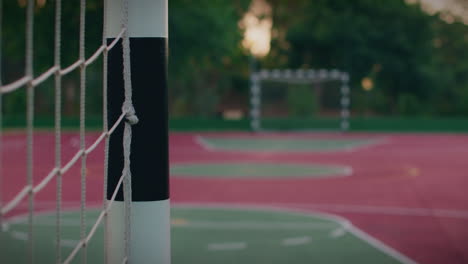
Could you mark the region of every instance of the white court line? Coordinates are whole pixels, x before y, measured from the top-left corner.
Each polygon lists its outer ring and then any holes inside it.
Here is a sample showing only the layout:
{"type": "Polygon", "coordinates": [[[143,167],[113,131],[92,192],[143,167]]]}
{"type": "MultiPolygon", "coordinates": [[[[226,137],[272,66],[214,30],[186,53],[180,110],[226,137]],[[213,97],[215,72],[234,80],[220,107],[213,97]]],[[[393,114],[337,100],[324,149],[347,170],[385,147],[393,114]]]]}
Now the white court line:
{"type": "Polygon", "coordinates": [[[418,263],[406,256],[394,249],[388,246],[379,240],[365,232],[353,226],[350,226],[348,230],[351,233],[357,237],[367,242],[375,248],[380,250],[390,256],[405,264],[416,264],[418,263]]]}
{"type": "Polygon", "coordinates": [[[372,139],[368,140],[368,142],[360,144],[358,144],[355,146],[345,147],[344,151],[349,152],[357,152],[355,151],[371,148],[379,145],[388,144],[390,143],[390,139],[388,137],[384,137],[382,138],[372,139]]]}
{"type": "MultiPolygon", "coordinates": [[[[172,206],[175,207],[198,208],[213,208],[237,210],[255,210],[272,211],[296,214],[306,216],[312,216],[332,221],[340,225],[350,233],[364,241],[375,248],[404,264],[416,264],[418,263],[404,255],[391,247],[386,245],[377,239],[354,226],[347,219],[334,215],[311,210],[281,207],[277,205],[253,204],[238,204],[216,203],[173,203],[172,206]]],[[[14,219],[10,219],[8,223],[9,223],[13,220],[19,221],[19,216],[14,219]]],[[[18,232],[17,237],[24,237],[18,232]]]]}
{"type": "Polygon", "coordinates": [[[248,247],[246,242],[224,242],[222,243],[214,243],[208,244],[207,249],[211,251],[215,251],[238,250],[242,250],[248,247]]]}
{"type": "Polygon", "coordinates": [[[295,237],[287,238],[283,239],[282,244],[284,246],[297,246],[307,244],[311,242],[311,238],[308,236],[304,236],[302,237],[295,237]]]}
{"type": "MultiPolygon", "coordinates": [[[[3,225],[4,231],[8,231],[10,226],[12,225],[21,224],[27,222],[28,213],[22,213],[24,214],[19,214],[12,217],[10,217],[4,221],[3,220],[3,225]]],[[[40,216],[38,215],[47,216],[53,216],[57,213],[51,208],[48,208],[43,210],[35,211],[35,216],[40,216]]],[[[63,211],[62,212],[62,217],[67,214],[71,214],[75,213],[72,211],[78,211],[80,210],[79,203],[76,207],[76,203],[73,203],[73,206],[68,207],[63,211]]],[[[88,211],[89,210],[98,210],[98,211],[102,210],[102,205],[100,204],[95,204],[87,206],[88,211]]],[[[43,204],[48,204],[48,202],[40,202],[43,204]]],[[[55,205],[57,204],[55,203],[49,203],[55,205]]]]}
{"type": "Polygon", "coordinates": [[[201,136],[199,135],[198,135],[194,137],[196,143],[200,145],[203,148],[208,151],[212,151],[216,150],[216,147],[212,144],[210,143],[201,136]]]}
{"type": "Polygon", "coordinates": [[[310,211],[302,209],[294,209],[282,207],[265,205],[263,204],[238,204],[216,203],[173,203],[173,206],[177,207],[196,208],[202,207],[207,208],[233,209],[254,210],[274,211],[286,213],[293,213],[305,216],[313,216],[333,221],[340,224],[343,228],[347,230],[355,236],[366,242],[373,247],[403,264],[417,264],[417,262],[413,260],[389,246],[361,230],[353,226],[349,220],[336,215],[314,211],[310,211]]]}
{"type": "MultiPolygon", "coordinates": [[[[27,241],[28,239],[28,235],[26,232],[16,231],[11,231],[10,234],[14,239],[21,241],[27,241]]],[[[61,246],[64,247],[74,248],[80,242],[76,240],[64,239],[62,239],[61,242],[61,246]]],[[[52,243],[54,243],[57,241],[53,240],[52,239],[52,243]]]]}
{"type": "Polygon", "coordinates": [[[346,230],[343,228],[338,228],[334,230],[333,230],[329,233],[329,237],[334,239],[344,236],[346,234],[346,230]]]}

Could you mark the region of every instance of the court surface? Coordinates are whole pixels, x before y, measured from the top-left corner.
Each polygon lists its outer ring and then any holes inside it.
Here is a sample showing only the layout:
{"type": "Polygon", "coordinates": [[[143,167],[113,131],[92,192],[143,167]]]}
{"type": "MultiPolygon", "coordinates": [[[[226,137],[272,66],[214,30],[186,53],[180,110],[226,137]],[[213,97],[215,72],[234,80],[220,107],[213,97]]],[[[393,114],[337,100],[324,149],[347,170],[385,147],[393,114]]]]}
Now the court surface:
{"type": "MultiPolygon", "coordinates": [[[[299,263],[411,263],[405,257],[382,245],[376,243],[351,225],[348,221],[337,217],[316,213],[304,213],[274,209],[256,208],[209,207],[184,205],[172,208],[172,263],[179,263],[299,263]]],[[[26,256],[22,251],[26,243],[28,226],[26,217],[17,217],[10,221],[1,238],[3,245],[2,263],[27,263],[26,256]]],[[[36,261],[40,263],[55,263],[55,213],[42,213],[35,218],[35,227],[36,261]]],[[[79,242],[80,224],[78,211],[68,211],[63,214],[63,230],[62,251],[67,256],[79,242]]],[[[94,263],[102,263],[104,258],[103,253],[103,231],[101,226],[88,247],[87,257],[94,263]]],[[[98,216],[98,211],[92,211],[87,214],[87,221],[94,222],[98,216]]],[[[80,256],[72,263],[80,263],[80,256]]]]}
{"type": "MultiPolygon", "coordinates": [[[[174,263],[186,263],[190,259],[198,259],[202,263],[284,263],[468,263],[468,175],[468,136],[443,134],[383,134],[269,133],[258,135],[247,133],[172,133],[170,140],[172,217],[174,263]],[[262,142],[255,147],[252,142],[262,142]]],[[[25,184],[25,135],[21,133],[6,133],[4,144],[4,173],[2,194],[5,201],[12,198],[25,184]]],[[[87,206],[92,210],[87,214],[89,227],[93,222],[95,211],[102,200],[103,145],[87,158],[87,206]]],[[[55,207],[55,185],[52,181],[36,198],[37,222],[37,239],[47,240],[53,252],[54,229],[50,213],[55,207]]],[[[54,164],[52,151],[54,140],[50,132],[37,132],[35,136],[35,182],[46,176],[54,164]]],[[[21,217],[26,211],[28,203],[24,202],[8,216],[9,228],[3,228],[2,239],[17,250],[24,252],[25,226],[21,217]]],[[[80,191],[79,165],[75,165],[64,178],[64,206],[70,210],[79,207],[80,191]]],[[[64,254],[79,239],[76,212],[64,213],[64,226],[69,234],[64,235],[64,254]]],[[[71,132],[63,134],[63,162],[72,158],[79,146],[78,134],[71,132]]],[[[91,252],[100,252],[102,233],[98,233],[89,248],[91,252]]],[[[99,135],[91,132],[88,139],[89,143],[99,135]]],[[[1,256],[6,256],[3,246],[1,256]]]]}

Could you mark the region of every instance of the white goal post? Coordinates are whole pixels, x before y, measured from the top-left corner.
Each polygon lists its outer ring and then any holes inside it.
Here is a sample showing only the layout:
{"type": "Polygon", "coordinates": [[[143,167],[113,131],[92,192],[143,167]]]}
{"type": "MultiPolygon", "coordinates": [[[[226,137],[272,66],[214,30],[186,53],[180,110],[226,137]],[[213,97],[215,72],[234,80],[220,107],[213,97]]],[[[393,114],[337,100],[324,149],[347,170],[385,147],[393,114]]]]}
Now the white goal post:
{"type": "Polygon", "coordinates": [[[340,116],[340,125],[341,131],[348,131],[350,126],[349,124],[350,112],[350,101],[349,74],[335,69],[331,70],[322,69],[318,70],[310,69],[298,69],[294,70],[290,69],[274,69],[272,70],[261,70],[251,74],[250,87],[250,126],[252,131],[258,132],[263,130],[262,123],[262,113],[261,109],[262,101],[262,83],[265,81],[269,81],[298,84],[318,83],[334,81],[340,81],[340,103],[341,107],[340,116]]]}

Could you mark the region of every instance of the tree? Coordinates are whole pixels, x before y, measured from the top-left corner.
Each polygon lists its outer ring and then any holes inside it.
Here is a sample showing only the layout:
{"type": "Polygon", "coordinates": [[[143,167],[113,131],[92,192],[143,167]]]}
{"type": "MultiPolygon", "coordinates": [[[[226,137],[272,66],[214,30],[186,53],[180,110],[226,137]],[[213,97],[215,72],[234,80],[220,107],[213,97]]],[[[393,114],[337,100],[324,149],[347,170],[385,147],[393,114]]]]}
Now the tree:
{"type": "Polygon", "coordinates": [[[418,5],[408,5],[402,0],[356,0],[352,1],[342,0],[336,0],[294,1],[294,5],[301,7],[293,11],[289,8],[285,8],[282,1],[272,0],[276,9],[284,12],[275,12],[275,21],[285,21],[285,16],[294,12],[296,18],[285,25],[276,25],[278,31],[277,50],[276,54],[283,54],[288,56],[288,67],[338,68],[351,73],[353,86],[358,87],[362,78],[368,76],[374,77],[377,88],[384,92],[389,102],[395,104],[400,93],[408,93],[422,98],[426,97],[431,85],[425,81],[431,78],[423,68],[431,64],[433,48],[432,44],[433,34],[431,27],[432,17],[423,12],[418,5]]]}
{"type": "MultiPolygon", "coordinates": [[[[171,0],[169,7],[169,25],[170,29],[169,44],[170,49],[169,72],[171,107],[175,109],[175,114],[201,113],[208,115],[214,112],[220,94],[232,86],[232,80],[244,66],[238,62],[244,58],[240,46],[242,35],[237,23],[247,8],[251,0],[201,0],[196,2],[189,0],[171,0]]],[[[25,46],[25,5],[20,1],[4,1],[3,58],[4,83],[8,83],[24,76],[25,46]]],[[[55,1],[47,1],[45,5],[35,7],[34,50],[34,71],[36,76],[53,66],[54,44],[54,23],[55,1]]],[[[79,42],[79,1],[62,1],[62,66],[67,66],[78,60],[79,42]]],[[[103,3],[99,0],[88,0],[86,14],[86,54],[88,58],[101,44],[103,3]]],[[[100,114],[102,96],[100,87],[102,79],[101,61],[99,59],[88,71],[87,112],[92,115],[100,114]]],[[[63,79],[65,114],[77,115],[79,77],[76,71],[63,79]]],[[[36,91],[37,114],[50,114],[53,110],[53,81],[42,84],[36,91]]],[[[25,92],[19,91],[5,96],[4,110],[8,113],[23,114],[25,110],[25,92]]]]}
{"type": "Polygon", "coordinates": [[[198,113],[206,116],[214,113],[221,94],[231,87],[233,78],[241,65],[238,62],[242,56],[240,45],[242,37],[238,22],[248,6],[250,0],[239,0],[235,1],[229,0],[202,0],[194,2],[190,0],[175,0],[171,2],[169,13],[169,25],[170,33],[169,44],[170,50],[169,71],[171,106],[173,115],[186,115],[190,113],[198,113]]]}
{"type": "Polygon", "coordinates": [[[468,72],[468,55],[466,52],[468,49],[468,26],[460,22],[448,23],[441,20],[434,20],[432,24],[434,35],[433,43],[435,48],[433,59],[433,75],[438,77],[433,79],[438,89],[431,96],[431,101],[435,108],[440,114],[451,115],[468,115],[468,107],[466,103],[468,99],[468,78],[466,73],[468,72]]]}
{"type": "MultiPolygon", "coordinates": [[[[4,1],[2,34],[3,40],[2,58],[3,74],[3,83],[9,83],[22,77],[25,73],[25,41],[26,1],[4,1]]],[[[47,1],[42,5],[36,5],[34,12],[34,49],[33,53],[34,75],[37,76],[47,70],[54,65],[54,38],[55,16],[55,1],[47,1]]],[[[62,1],[61,62],[63,68],[79,60],[79,2],[73,1],[62,1]]],[[[102,1],[91,0],[87,2],[86,19],[86,56],[90,56],[101,44],[102,34],[102,1]]],[[[103,62],[99,61],[91,66],[87,73],[88,77],[88,90],[87,95],[88,99],[88,111],[95,115],[100,112],[102,99],[101,89],[97,89],[100,85],[101,66],[103,62]]],[[[78,99],[78,74],[77,71],[63,78],[65,115],[78,115],[77,103],[78,99]]],[[[35,89],[36,99],[36,115],[50,115],[53,111],[53,80],[50,79],[35,89]]],[[[23,88],[5,96],[4,110],[6,114],[23,115],[25,111],[25,93],[23,88]]]]}

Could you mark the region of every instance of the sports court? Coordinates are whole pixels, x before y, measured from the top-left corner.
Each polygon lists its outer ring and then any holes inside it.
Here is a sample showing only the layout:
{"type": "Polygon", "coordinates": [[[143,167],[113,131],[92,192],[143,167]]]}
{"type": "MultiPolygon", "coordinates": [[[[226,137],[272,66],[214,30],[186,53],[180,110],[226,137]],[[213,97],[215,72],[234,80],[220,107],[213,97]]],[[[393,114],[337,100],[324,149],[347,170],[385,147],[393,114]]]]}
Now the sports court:
{"type": "Polygon", "coordinates": [[[427,0],[389,0],[385,6],[373,1],[296,0],[291,2],[274,0],[75,0],[0,0],[0,264],[69,263],[143,264],[230,263],[266,264],[343,263],[376,264],[468,264],[468,118],[468,87],[467,68],[468,5],[461,0],[435,2],[427,0]]]}
{"type": "MultiPolygon", "coordinates": [[[[467,256],[465,245],[468,233],[464,227],[468,220],[467,195],[463,187],[466,183],[464,171],[468,169],[464,161],[466,136],[462,135],[337,133],[270,133],[263,135],[235,132],[222,133],[172,133],[170,138],[172,227],[172,249],[173,263],[186,263],[190,260],[200,263],[238,262],[251,263],[304,263],[312,260],[318,263],[341,263],[345,260],[353,263],[439,263],[443,260],[452,263],[462,263],[467,256]],[[250,147],[246,150],[221,150],[235,140],[241,142],[258,141],[276,141],[277,145],[266,149],[250,147]],[[294,145],[297,141],[310,142],[308,147],[294,145]],[[325,145],[333,145],[332,149],[315,145],[319,140],[325,145]],[[200,140],[212,142],[209,148],[200,140]],[[279,165],[287,165],[283,171],[279,165]]],[[[74,165],[63,180],[63,254],[69,252],[78,243],[80,220],[79,216],[80,192],[75,186],[79,184],[80,167],[74,165]]],[[[55,186],[50,185],[38,194],[36,203],[35,238],[39,258],[54,258],[55,198],[55,186]]],[[[25,154],[24,132],[4,134],[5,163],[4,169],[9,188],[5,189],[6,200],[13,197],[24,185],[24,168],[18,163],[25,154]]],[[[3,257],[16,259],[24,249],[27,232],[25,213],[28,204],[22,202],[19,207],[11,212],[2,233],[2,239],[9,249],[3,257]]],[[[87,214],[88,230],[97,217],[97,210],[102,202],[102,155],[88,156],[87,207],[92,208],[87,214]]],[[[37,160],[34,165],[38,182],[53,165],[53,158],[46,152],[53,139],[51,132],[37,132],[35,136],[37,160]]],[[[70,159],[78,148],[76,132],[66,132],[63,136],[63,153],[65,160],[70,159]]],[[[98,230],[88,247],[88,257],[103,259],[102,229],[98,230]]],[[[90,133],[87,141],[92,142],[99,135],[90,133]]],[[[103,151],[102,146],[98,146],[97,153],[103,151]]]]}

